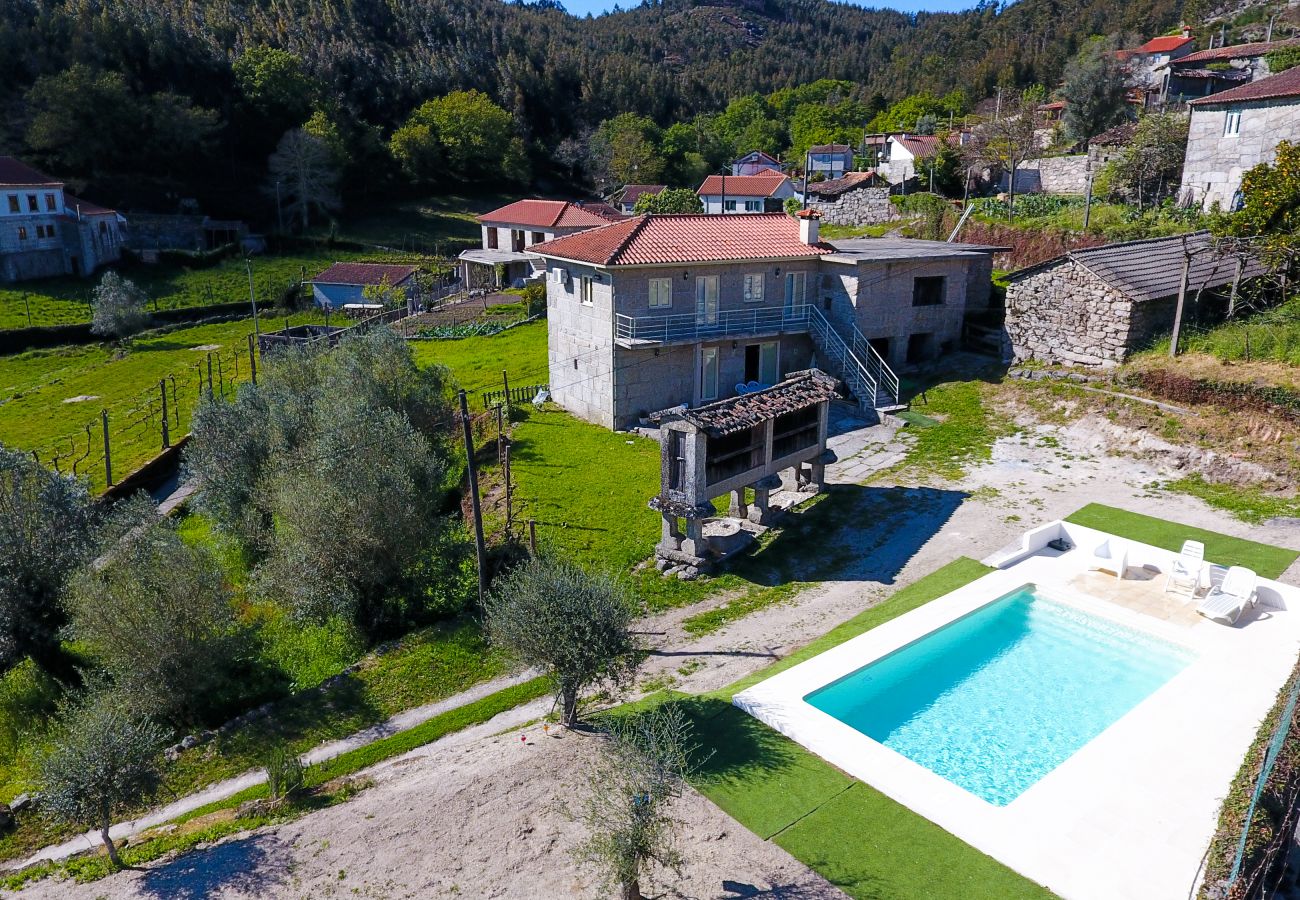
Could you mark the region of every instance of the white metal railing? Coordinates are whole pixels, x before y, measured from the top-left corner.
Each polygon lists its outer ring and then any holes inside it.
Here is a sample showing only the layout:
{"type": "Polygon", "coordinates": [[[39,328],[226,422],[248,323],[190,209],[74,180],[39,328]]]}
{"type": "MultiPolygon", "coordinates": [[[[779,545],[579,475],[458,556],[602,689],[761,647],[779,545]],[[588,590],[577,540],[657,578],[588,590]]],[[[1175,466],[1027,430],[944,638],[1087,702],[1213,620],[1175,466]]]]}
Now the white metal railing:
{"type": "Polygon", "coordinates": [[[893,405],[899,402],[899,383],[896,375],[854,326],[849,326],[852,330],[850,341],[846,342],[839,332],[814,306],[810,311],[810,332],[817,346],[835,368],[847,387],[863,404],[878,408],[883,405],[893,405]]]}
{"type": "Polygon", "coordinates": [[[809,313],[812,307],[806,304],[719,310],[711,314],[696,313],[675,315],[635,316],[615,314],[615,339],[624,342],[657,343],[686,342],[736,336],[744,336],[791,331],[807,331],[809,327],[809,313]]]}
{"type": "Polygon", "coordinates": [[[850,323],[851,335],[850,346],[857,358],[863,362],[879,387],[896,405],[899,401],[901,387],[898,377],[876,350],[857,328],[855,324],[850,323]]]}

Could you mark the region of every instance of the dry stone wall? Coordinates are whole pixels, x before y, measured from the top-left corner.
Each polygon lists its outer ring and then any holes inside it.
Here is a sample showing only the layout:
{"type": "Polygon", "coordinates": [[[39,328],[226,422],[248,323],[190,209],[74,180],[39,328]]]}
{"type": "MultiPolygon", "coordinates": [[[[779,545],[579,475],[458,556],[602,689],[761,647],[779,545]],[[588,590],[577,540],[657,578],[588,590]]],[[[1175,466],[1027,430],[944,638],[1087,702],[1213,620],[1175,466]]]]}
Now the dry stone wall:
{"type": "MultiPolygon", "coordinates": [[[[1089,157],[1085,154],[1069,156],[1047,157],[1027,161],[1019,166],[1016,173],[1016,193],[1086,194],[1089,157]]],[[[1006,190],[1007,178],[1003,174],[1001,187],[1006,190]]]]}
{"type": "Polygon", "coordinates": [[[1115,365],[1123,361],[1134,348],[1131,336],[1135,303],[1073,262],[1064,261],[1010,284],[1007,289],[1005,325],[1010,353],[1018,361],[1032,359],[1046,362],[1095,366],[1115,365]]]}
{"type": "Polygon", "coordinates": [[[835,198],[821,198],[810,192],[808,207],[820,213],[822,222],[826,224],[855,226],[885,223],[894,219],[897,215],[889,199],[889,188],[859,188],[847,191],[835,198]]]}

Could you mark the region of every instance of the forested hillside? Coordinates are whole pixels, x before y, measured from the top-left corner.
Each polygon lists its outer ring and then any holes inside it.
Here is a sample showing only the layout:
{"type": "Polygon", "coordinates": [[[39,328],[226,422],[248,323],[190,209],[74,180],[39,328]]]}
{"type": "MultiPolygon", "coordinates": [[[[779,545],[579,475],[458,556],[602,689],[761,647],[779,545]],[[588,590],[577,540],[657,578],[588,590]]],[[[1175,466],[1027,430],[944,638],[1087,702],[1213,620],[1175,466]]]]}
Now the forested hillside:
{"type": "Polygon", "coordinates": [[[669,0],[595,18],[577,19],[550,4],[508,5],[495,0],[0,0],[0,151],[24,154],[61,172],[108,186],[115,175],[136,172],[184,184],[196,177],[238,179],[243,172],[261,171],[281,132],[274,103],[255,109],[242,102],[232,65],[246,50],[263,44],[292,51],[315,86],[314,108],[323,111],[353,145],[381,148],[391,130],[424,100],[458,89],[479,88],[512,114],[516,130],[537,157],[564,137],[622,112],[642,113],[664,125],[723,107],[729,98],[828,78],[854,81],[865,95],[891,100],[924,89],[939,95],[961,87],[972,100],[986,96],[998,84],[1052,83],[1082,40],[1092,34],[1160,32],[1178,22],[1182,0],[1127,3],[1120,0],[1024,0],[1003,8],[992,2],[960,14],[909,15],[817,0],[744,0],[724,6],[669,0]],[[89,144],[73,156],[51,150],[78,138],[89,144]],[[76,78],[56,80],[77,64],[76,78]]]}

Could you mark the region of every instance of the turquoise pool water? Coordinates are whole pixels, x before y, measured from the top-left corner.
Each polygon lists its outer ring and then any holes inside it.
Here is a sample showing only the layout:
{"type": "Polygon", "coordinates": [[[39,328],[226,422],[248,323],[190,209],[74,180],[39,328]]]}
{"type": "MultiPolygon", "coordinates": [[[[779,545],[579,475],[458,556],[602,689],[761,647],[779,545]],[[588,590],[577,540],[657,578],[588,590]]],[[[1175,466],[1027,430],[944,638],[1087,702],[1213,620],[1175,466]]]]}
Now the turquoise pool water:
{"type": "Polygon", "coordinates": [[[1005,806],[1179,672],[1193,659],[1191,651],[1045,598],[1026,588],[1000,599],[804,697],[818,709],[994,805],[1005,806]]]}

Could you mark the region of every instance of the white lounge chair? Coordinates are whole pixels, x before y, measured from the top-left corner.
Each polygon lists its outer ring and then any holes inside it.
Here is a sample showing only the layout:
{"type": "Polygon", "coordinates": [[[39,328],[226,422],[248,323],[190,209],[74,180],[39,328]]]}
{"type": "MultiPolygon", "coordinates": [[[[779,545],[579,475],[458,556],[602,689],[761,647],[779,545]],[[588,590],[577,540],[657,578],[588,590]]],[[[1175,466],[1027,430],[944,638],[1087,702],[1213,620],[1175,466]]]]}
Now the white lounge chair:
{"type": "Polygon", "coordinates": [[[1128,549],[1126,544],[1114,538],[1108,538],[1094,550],[1089,568],[1093,571],[1101,571],[1112,572],[1119,579],[1123,579],[1127,566],[1127,557],[1128,549]]]}
{"type": "Polygon", "coordinates": [[[1230,567],[1221,584],[1211,589],[1197,611],[1211,620],[1231,625],[1236,623],[1241,613],[1248,604],[1253,606],[1257,601],[1257,587],[1258,577],[1254,571],[1240,566],[1230,567]]]}
{"type": "Polygon", "coordinates": [[[1180,555],[1173,560],[1165,582],[1164,591],[1168,592],[1173,588],[1175,592],[1185,594],[1189,597],[1194,596],[1200,584],[1204,559],[1204,545],[1200,542],[1189,540],[1184,543],[1180,555]]]}

